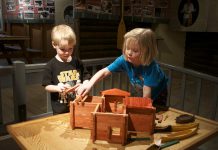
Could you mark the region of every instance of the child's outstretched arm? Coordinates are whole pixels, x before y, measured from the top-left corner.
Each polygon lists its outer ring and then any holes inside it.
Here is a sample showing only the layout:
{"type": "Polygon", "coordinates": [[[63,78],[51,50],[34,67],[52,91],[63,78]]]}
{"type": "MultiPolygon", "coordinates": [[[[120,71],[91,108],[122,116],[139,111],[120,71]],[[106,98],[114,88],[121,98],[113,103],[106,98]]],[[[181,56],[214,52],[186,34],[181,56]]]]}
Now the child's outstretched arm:
{"type": "Polygon", "coordinates": [[[99,70],[89,81],[83,84],[79,87],[76,89],[77,94],[82,96],[83,97],[87,95],[90,91],[91,89],[95,84],[96,83],[102,79],[106,77],[112,73],[106,68],[102,68],[104,69],[99,70]]]}
{"type": "Polygon", "coordinates": [[[143,97],[146,97],[151,98],[151,87],[147,86],[144,85],[143,88],[143,97]]]}

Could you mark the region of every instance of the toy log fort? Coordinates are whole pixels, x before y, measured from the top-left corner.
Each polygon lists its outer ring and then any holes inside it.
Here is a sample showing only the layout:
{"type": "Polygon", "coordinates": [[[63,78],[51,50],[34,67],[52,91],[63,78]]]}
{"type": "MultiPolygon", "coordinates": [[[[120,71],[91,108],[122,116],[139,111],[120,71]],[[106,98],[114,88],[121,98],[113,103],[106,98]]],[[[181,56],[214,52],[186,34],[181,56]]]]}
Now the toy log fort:
{"type": "Polygon", "coordinates": [[[140,132],[145,132],[151,135],[154,131],[155,121],[155,115],[156,109],[152,106],[152,102],[150,98],[134,97],[130,97],[130,93],[119,89],[112,89],[106,90],[101,92],[101,96],[90,96],[83,98],[83,99],[79,97],[72,102],[70,102],[70,124],[72,129],[77,128],[84,128],[91,129],[91,136],[94,143],[97,140],[104,140],[110,143],[118,143],[124,145],[127,143],[128,134],[133,132],[135,133],[140,132]]]}

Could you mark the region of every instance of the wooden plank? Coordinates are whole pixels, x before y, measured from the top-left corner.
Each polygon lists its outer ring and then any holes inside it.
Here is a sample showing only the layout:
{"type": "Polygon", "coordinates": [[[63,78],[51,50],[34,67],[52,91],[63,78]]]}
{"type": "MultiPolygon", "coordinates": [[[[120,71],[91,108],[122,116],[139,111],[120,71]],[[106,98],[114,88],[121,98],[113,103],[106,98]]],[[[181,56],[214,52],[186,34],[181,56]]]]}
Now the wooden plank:
{"type": "Polygon", "coordinates": [[[116,45],[117,33],[117,28],[118,22],[116,21],[93,20],[85,19],[80,19],[79,39],[80,43],[79,48],[80,58],[83,59],[110,57],[118,56],[122,53],[114,52],[117,51],[116,45]]]}
{"type": "Polygon", "coordinates": [[[92,25],[94,26],[86,25],[82,25],[80,28],[81,31],[105,31],[103,32],[107,31],[105,32],[117,31],[117,27],[115,26],[104,26],[106,25],[102,26],[99,26],[99,24],[97,25],[92,25]]]}
{"type": "Polygon", "coordinates": [[[81,26],[82,25],[88,26],[86,25],[93,26],[98,26],[96,25],[100,26],[98,25],[103,26],[107,26],[105,25],[110,26],[117,26],[118,25],[118,21],[112,20],[103,20],[95,19],[97,20],[93,19],[80,19],[81,26]]]}
{"type": "Polygon", "coordinates": [[[128,130],[130,131],[145,132],[147,132],[148,134],[152,134],[154,131],[154,115],[147,115],[143,114],[129,113],[129,115],[128,113],[129,117],[128,130]]]}
{"type": "Polygon", "coordinates": [[[81,52],[86,51],[90,52],[97,51],[107,51],[105,50],[111,51],[116,49],[117,48],[113,46],[115,45],[109,44],[103,44],[93,45],[89,44],[91,45],[84,45],[82,46],[81,44],[80,49],[81,52]]]}
{"type": "Polygon", "coordinates": [[[85,103],[79,102],[78,104],[75,102],[71,102],[70,105],[70,117],[71,125],[72,129],[77,128],[83,128],[92,129],[92,125],[93,119],[91,115],[91,112],[93,112],[97,110],[99,111],[100,109],[100,105],[98,103],[94,103],[84,102],[85,103]]]}
{"type": "Polygon", "coordinates": [[[96,33],[90,32],[80,32],[80,38],[101,38],[99,37],[106,38],[112,38],[116,37],[116,33],[114,32],[94,32],[96,33]]]}
{"type": "MultiPolygon", "coordinates": [[[[35,122],[29,126],[27,125],[25,128],[21,127],[21,128],[25,129],[23,130],[18,129],[17,132],[14,132],[14,135],[19,137],[18,143],[22,149],[60,149],[58,150],[65,149],[71,149],[73,144],[73,148],[78,149],[85,149],[86,145],[82,145],[84,144],[84,142],[87,144],[89,140],[90,133],[85,130],[77,130],[73,131],[69,128],[68,124],[69,120],[64,120],[66,119],[65,117],[67,117],[68,119],[69,114],[66,114],[68,115],[61,119],[62,120],[57,119],[53,120],[45,120],[42,122],[35,122]],[[73,139],[69,138],[72,134],[74,135],[73,139]],[[64,146],[61,144],[59,144],[63,142],[64,146]],[[59,139],[55,137],[60,137],[60,139],[59,139]],[[27,131],[31,131],[32,132],[27,132],[27,131]],[[36,128],[40,126],[40,128],[36,128]],[[20,143],[24,143],[24,145],[22,144],[20,143]],[[86,138],[84,139],[81,138],[86,138]],[[32,141],[33,143],[30,142],[32,141]]],[[[10,126],[9,129],[10,131],[10,126]]]]}
{"type": "Polygon", "coordinates": [[[80,42],[81,46],[85,46],[82,44],[88,44],[92,45],[99,44],[105,45],[109,44],[107,45],[111,44],[115,45],[113,44],[116,43],[116,38],[107,39],[100,37],[102,38],[88,39],[81,39],[80,42]]]}
{"type": "Polygon", "coordinates": [[[95,123],[94,121],[95,130],[91,132],[95,132],[95,140],[104,140],[109,142],[110,143],[118,143],[123,145],[126,143],[127,139],[126,140],[127,136],[127,127],[126,129],[127,119],[125,119],[129,116],[125,114],[123,114],[105,113],[98,113],[93,113],[94,117],[95,115],[95,123]]]}
{"type": "Polygon", "coordinates": [[[110,54],[109,51],[100,50],[98,51],[93,51],[89,52],[91,51],[83,52],[85,51],[81,52],[80,53],[80,58],[83,59],[100,58],[101,56],[101,58],[112,57],[121,55],[121,51],[116,50],[110,51],[110,54]]]}
{"type": "Polygon", "coordinates": [[[88,96],[85,100],[85,102],[100,103],[102,104],[104,99],[104,97],[98,96],[97,96],[88,96]]]}
{"type": "Polygon", "coordinates": [[[105,111],[108,112],[119,113],[123,113],[124,107],[123,102],[123,98],[125,97],[121,96],[105,95],[105,111]]]}
{"type": "Polygon", "coordinates": [[[218,76],[218,71],[213,71],[216,70],[218,63],[218,57],[216,57],[218,54],[217,47],[218,49],[217,36],[218,35],[217,33],[203,32],[198,32],[200,33],[194,32],[188,32],[186,35],[186,44],[184,61],[185,67],[202,72],[215,76],[218,76]]]}

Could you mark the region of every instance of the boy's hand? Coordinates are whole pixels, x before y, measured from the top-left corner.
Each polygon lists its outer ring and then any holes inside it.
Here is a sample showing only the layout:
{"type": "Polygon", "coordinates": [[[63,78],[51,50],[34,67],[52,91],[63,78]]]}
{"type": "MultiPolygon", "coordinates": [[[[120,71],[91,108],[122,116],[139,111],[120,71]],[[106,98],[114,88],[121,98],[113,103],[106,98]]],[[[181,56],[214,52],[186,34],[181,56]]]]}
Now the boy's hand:
{"type": "Polygon", "coordinates": [[[62,92],[64,92],[68,87],[69,89],[69,86],[65,84],[61,83],[58,83],[57,87],[57,91],[61,93],[62,92]]]}

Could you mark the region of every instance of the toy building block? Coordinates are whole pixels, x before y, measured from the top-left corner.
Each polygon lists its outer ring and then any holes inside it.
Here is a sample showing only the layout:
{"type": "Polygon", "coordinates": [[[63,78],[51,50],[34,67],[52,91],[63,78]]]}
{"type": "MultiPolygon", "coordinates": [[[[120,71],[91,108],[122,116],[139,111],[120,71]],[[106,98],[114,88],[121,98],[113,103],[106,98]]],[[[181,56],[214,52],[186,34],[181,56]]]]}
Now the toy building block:
{"type": "Polygon", "coordinates": [[[105,109],[102,111],[106,112],[121,113],[123,113],[123,99],[126,97],[130,96],[130,93],[119,89],[113,88],[115,89],[104,90],[106,91],[101,91],[101,95],[105,97],[105,100],[104,105],[105,109]]]}
{"type": "Polygon", "coordinates": [[[156,109],[152,106],[152,102],[151,99],[147,98],[137,97],[126,97],[124,100],[124,101],[126,108],[126,115],[127,113],[129,118],[128,121],[128,131],[133,132],[146,132],[150,134],[151,134],[154,132],[155,122],[155,115],[156,109]]]}
{"type": "Polygon", "coordinates": [[[91,132],[93,142],[95,142],[97,140],[104,140],[108,142],[109,143],[115,143],[125,145],[127,141],[127,136],[128,126],[127,128],[128,122],[128,115],[126,114],[120,114],[108,113],[94,112],[93,115],[93,128],[91,132]]]}
{"type": "Polygon", "coordinates": [[[80,84],[76,84],[75,86],[69,88],[64,91],[64,94],[66,94],[70,92],[75,92],[75,90],[79,85],[80,84]]]}
{"type": "Polygon", "coordinates": [[[72,102],[70,102],[70,125],[72,129],[77,128],[83,128],[92,129],[93,122],[91,112],[99,112],[102,110],[102,106],[103,100],[105,98],[98,96],[89,96],[84,100],[83,98],[83,102],[79,102],[76,100],[75,100],[72,102]]]}

